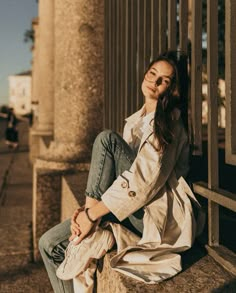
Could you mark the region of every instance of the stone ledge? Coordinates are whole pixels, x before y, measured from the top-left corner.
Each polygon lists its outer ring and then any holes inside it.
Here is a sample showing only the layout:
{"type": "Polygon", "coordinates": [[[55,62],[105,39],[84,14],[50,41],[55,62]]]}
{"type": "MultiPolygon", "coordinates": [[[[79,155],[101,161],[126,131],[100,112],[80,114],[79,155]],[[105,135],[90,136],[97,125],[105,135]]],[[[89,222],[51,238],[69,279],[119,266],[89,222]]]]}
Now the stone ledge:
{"type": "Polygon", "coordinates": [[[135,280],[111,269],[110,264],[110,259],[115,254],[115,250],[107,254],[99,262],[97,273],[97,293],[111,292],[114,293],[154,293],[159,292],[164,293],[171,292],[169,293],[176,292],[186,293],[193,292],[216,292],[216,288],[221,288],[222,292],[235,292],[233,291],[227,291],[228,289],[232,290],[236,290],[236,284],[235,277],[225,270],[213,260],[210,256],[203,253],[202,248],[196,245],[190,250],[185,252],[183,256],[183,271],[174,277],[157,284],[151,285],[135,280]]]}
{"type": "Polygon", "coordinates": [[[65,219],[70,218],[75,209],[84,205],[85,201],[85,197],[84,194],[86,186],[88,174],[88,171],[83,171],[79,172],[76,172],[72,174],[68,174],[63,176],[62,179],[62,188],[61,209],[61,221],[64,221],[65,219]]]}
{"type": "Polygon", "coordinates": [[[37,136],[52,137],[53,135],[53,131],[48,129],[44,129],[34,128],[32,127],[30,130],[30,134],[33,135],[37,136]]]}
{"type": "Polygon", "coordinates": [[[101,261],[100,259],[97,272],[97,293],[111,292],[116,293],[144,293],[144,292],[153,293],[159,292],[159,285],[149,285],[142,283],[144,282],[137,281],[118,272],[110,268],[110,261],[111,257],[115,255],[115,250],[105,255],[105,256],[101,261]]]}
{"type": "MultiPolygon", "coordinates": [[[[205,250],[198,242],[190,249],[182,254],[183,271],[174,277],[157,284],[146,284],[140,281],[135,280],[118,272],[117,272],[110,267],[110,259],[115,253],[115,251],[110,252],[102,259],[98,261],[97,280],[96,285],[97,289],[97,293],[111,292],[114,293],[152,293],[161,292],[159,293],[176,292],[186,293],[191,292],[206,292],[208,293],[217,288],[226,289],[236,288],[235,278],[223,268],[215,262],[213,258],[206,254],[205,250]]],[[[74,210],[79,206],[84,205],[84,191],[86,187],[88,172],[84,171],[77,171],[76,173],[64,175],[62,181],[62,220],[70,217],[74,210]]]]}
{"type": "Polygon", "coordinates": [[[90,163],[83,163],[63,162],[59,162],[47,160],[45,159],[38,158],[36,159],[34,167],[38,170],[36,171],[43,174],[43,173],[47,174],[48,173],[53,173],[57,172],[59,173],[64,171],[73,170],[84,171],[88,171],[90,166],[90,163]]]}
{"type": "Polygon", "coordinates": [[[210,255],[221,265],[235,276],[236,276],[236,254],[225,247],[221,245],[214,247],[212,247],[208,245],[206,245],[206,248],[209,254],[210,255]]]}

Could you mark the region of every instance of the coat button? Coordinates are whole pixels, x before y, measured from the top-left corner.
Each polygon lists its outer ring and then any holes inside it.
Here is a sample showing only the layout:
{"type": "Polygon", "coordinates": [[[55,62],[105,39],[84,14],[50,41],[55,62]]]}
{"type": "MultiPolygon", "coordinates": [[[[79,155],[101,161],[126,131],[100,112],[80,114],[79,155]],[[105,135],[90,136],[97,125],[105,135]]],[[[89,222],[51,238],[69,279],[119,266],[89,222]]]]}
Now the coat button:
{"type": "Polygon", "coordinates": [[[126,188],[128,185],[126,181],[123,181],[121,184],[122,189],[123,188],[126,188]]]}
{"type": "Polygon", "coordinates": [[[128,197],[135,197],[136,196],[136,192],[132,191],[129,191],[128,195],[130,196],[128,197]]]}

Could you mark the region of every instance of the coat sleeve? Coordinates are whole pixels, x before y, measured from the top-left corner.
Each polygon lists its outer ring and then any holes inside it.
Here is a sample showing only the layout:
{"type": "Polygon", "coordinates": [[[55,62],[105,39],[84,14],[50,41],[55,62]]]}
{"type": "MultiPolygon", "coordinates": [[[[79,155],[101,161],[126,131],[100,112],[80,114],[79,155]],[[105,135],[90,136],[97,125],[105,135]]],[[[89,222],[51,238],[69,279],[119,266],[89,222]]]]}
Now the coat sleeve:
{"type": "Polygon", "coordinates": [[[183,144],[186,143],[187,139],[184,129],[181,123],[176,123],[174,130],[174,137],[173,141],[162,154],[157,149],[157,141],[153,133],[148,137],[141,147],[137,156],[130,169],[131,170],[124,171],[113,183],[102,196],[102,200],[111,212],[121,221],[128,217],[136,211],[147,204],[158,192],[166,182],[170,174],[174,168],[181,151],[183,144]]]}

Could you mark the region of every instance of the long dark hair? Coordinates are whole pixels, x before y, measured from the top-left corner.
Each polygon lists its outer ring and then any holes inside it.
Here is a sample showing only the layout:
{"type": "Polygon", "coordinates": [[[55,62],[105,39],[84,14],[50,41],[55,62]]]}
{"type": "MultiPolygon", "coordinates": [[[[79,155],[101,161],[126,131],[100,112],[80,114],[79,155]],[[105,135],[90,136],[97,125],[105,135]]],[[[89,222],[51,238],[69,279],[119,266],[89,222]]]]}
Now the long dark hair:
{"type": "Polygon", "coordinates": [[[187,132],[188,124],[187,106],[188,96],[188,84],[187,61],[187,57],[183,52],[179,51],[167,51],[166,53],[162,54],[157,58],[151,62],[147,70],[151,68],[154,63],[161,61],[165,61],[169,63],[173,68],[173,74],[170,85],[165,92],[158,97],[158,99],[154,117],[154,133],[158,140],[159,144],[159,150],[163,151],[167,145],[171,143],[173,139],[173,124],[172,113],[175,108],[178,108],[181,112],[182,119],[187,132]]]}

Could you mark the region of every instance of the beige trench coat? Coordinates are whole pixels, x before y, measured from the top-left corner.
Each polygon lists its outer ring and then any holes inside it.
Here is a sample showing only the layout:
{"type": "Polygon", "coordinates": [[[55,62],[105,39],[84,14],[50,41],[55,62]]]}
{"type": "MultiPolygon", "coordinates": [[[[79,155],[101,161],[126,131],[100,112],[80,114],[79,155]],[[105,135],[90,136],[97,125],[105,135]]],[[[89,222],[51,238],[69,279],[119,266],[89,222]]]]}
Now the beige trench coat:
{"type": "MultiPolygon", "coordinates": [[[[180,118],[180,112],[176,110],[173,114],[174,128],[174,141],[163,154],[157,151],[158,143],[154,136],[153,129],[153,117],[151,117],[144,132],[136,159],[130,169],[117,178],[110,188],[103,194],[102,199],[105,204],[117,218],[121,221],[128,217],[140,208],[144,206],[144,230],[141,238],[119,224],[109,223],[115,237],[117,245],[117,253],[111,260],[111,267],[115,270],[149,284],[156,283],[173,276],[181,271],[181,258],[179,252],[189,249],[192,245],[196,236],[199,232],[202,225],[197,225],[193,212],[193,206],[200,210],[200,205],[183,177],[188,173],[188,139],[180,118]]],[[[85,273],[74,279],[75,292],[92,292],[93,286],[93,274],[96,270],[93,263],[85,273]]],[[[132,127],[144,110],[143,108],[128,118],[124,131],[124,138],[128,144],[132,141],[132,127]]]]}
{"type": "MultiPolygon", "coordinates": [[[[180,117],[179,110],[173,112],[174,132],[174,140],[162,155],[158,150],[158,143],[154,136],[153,129],[153,117],[151,117],[142,139],[136,159],[130,169],[117,178],[110,188],[106,191],[102,197],[103,202],[120,221],[126,218],[142,207],[144,207],[144,229],[142,238],[140,238],[119,224],[110,224],[117,242],[117,254],[112,258],[111,263],[112,268],[120,272],[147,283],[154,283],[171,277],[181,271],[181,256],[176,253],[186,250],[192,246],[196,235],[196,222],[193,212],[193,206],[200,208],[199,204],[188,185],[183,178],[188,172],[188,139],[180,117]]],[[[124,138],[128,143],[132,140],[131,131],[133,124],[142,113],[143,108],[128,118],[124,131],[124,138]]]]}

